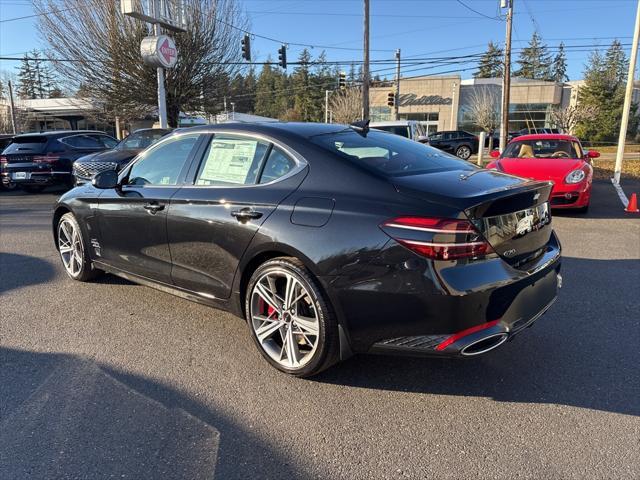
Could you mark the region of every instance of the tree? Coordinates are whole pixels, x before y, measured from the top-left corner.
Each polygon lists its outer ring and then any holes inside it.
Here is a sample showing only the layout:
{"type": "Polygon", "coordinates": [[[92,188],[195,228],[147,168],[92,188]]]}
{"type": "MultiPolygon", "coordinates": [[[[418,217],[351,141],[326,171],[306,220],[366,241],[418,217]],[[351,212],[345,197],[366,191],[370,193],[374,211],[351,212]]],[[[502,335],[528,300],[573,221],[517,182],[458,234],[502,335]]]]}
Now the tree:
{"type": "MultiPolygon", "coordinates": [[[[99,0],[35,0],[39,31],[51,47],[47,56],[74,61],[55,61],[55,67],[69,87],[74,90],[82,85],[87,95],[101,103],[104,111],[113,116],[118,115],[124,119],[139,118],[155,111],[157,107],[157,92],[156,69],[142,64],[139,51],[141,40],[148,35],[148,26],[141,21],[122,15],[118,2],[99,0]]],[[[169,124],[177,127],[179,112],[203,109],[206,113],[214,113],[222,97],[218,82],[222,77],[231,78],[239,68],[232,64],[240,59],[241,30],[247,24],[237,0],[185,0],[186,32],[171,34],[175,40],[179,54],[176,66],[166,71],[166,96],[169,124]]]]}
{"type": "Polygon", "coordinates": [[[538,80],[548,80],[550,77],[550,72],[551,60],[547,46],[543,43],[541,37],[535,30],[527,47],[523,48],[520,54],[517,62],[520,67],[513,75],[519,77],[538,80]]]}
{"type": "Polygon", "coordinates": [[[551,109],[550,114],[553,124],[563,132],[568,134],[573,135],[577,126],[582,123],[582,124],[594,121],[597,117],[599,108],[594,105],[578,104],[563,107],[555,107],[551,109]]]}
{"type": "MultiPolygon", "coordinates": [[[[578,90],[578,103],[583,106],[595,108],[597,112],[592,120],[579,123],[576,128],[577,135],[593,142],[613,142],[617,140],[619,132],[625,93],[626,79],[626,72],[628,64],[628,59],[619,41],[614,40],[604,55],[597,50],[591,53],[584,72],[585,84],[578,90]]],[[[632,105],[628,133],[636,133],[638,123],[636,115],[637,105],[632,105]]]]}
{"type": "Polygon", "coordinates": [[[565,48],[563,41],[559,45],[558,50],[554,58],[550,67],[550,77],[549,79],[560,83],[568,81],[569,79],[567,75],[567,61],[565,52],[564,48],[565,48]]]}
{"type": "Polygon", "coordinates": [[[474,74],[474,78],[496,78],[502,76],[503,68],[503,50],[492,41],[488,45],[487,51],[483,54],[478,63],[478,69],[474,74]]]}
{"type": "Polygon", "coordinates": [[[351,87],[343,91],[335,92],[331,97],[329,107],[332,113],[333,122],[348,124],[361,119],[362,117],[362,91],[360,87],[351,87]]]}
{"type": "Polygon", "coordinates": [[[18,80],[17,85],[17,95],[23,99],[36,99],[36,85],[35,72],[33,68],[33,63],[28,54],[25,54],[22,60],[17,76],[18,80]]]}
{"type": "MultiPolygon", "coordinates": [[[[488,86],[476,88],[471,95],[469,101],[469,112],[475,124],[487,133],[491,133],[500,125],[499,108],[500,97],[495,89],[488,86]]],[[[489,149],[492,150],[493,146],[493,136],[489,136],[489,149]]]]}

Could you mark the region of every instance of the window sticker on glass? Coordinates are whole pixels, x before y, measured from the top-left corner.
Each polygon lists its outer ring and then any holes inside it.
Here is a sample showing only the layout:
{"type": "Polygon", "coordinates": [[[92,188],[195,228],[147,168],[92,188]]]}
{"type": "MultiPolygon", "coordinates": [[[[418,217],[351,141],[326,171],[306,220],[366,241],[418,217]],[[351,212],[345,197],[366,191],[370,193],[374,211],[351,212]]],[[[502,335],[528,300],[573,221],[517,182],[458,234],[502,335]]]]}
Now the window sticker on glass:
{"type": "Polygon", "coordinates": [[[214,139],[211,143],[204,167],[198,179],[197,183],[201,185],[207,185],[220,182],[238,184],[244,184],[253,163],[257,147],[259,142],[253,140],[223,139],[214,139]]]}

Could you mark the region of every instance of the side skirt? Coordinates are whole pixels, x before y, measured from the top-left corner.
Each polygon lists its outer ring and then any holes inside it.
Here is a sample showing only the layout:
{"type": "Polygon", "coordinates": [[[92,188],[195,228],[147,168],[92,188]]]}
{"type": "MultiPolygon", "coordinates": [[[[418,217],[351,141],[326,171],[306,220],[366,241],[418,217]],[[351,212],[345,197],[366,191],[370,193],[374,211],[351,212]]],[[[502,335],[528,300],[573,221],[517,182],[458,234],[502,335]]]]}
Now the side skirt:
{"type": "Polygon", "coordinates": [[[228,299],[221,299],[200,295],[194,292],[153,280],[115,268],[102,262],[93,260],[94,267],[98,269],[122,278],[126,280],[183,298],[187,300],[202,304],[226,311],[227,311],[239,317],[232,304],[228,299]]]}

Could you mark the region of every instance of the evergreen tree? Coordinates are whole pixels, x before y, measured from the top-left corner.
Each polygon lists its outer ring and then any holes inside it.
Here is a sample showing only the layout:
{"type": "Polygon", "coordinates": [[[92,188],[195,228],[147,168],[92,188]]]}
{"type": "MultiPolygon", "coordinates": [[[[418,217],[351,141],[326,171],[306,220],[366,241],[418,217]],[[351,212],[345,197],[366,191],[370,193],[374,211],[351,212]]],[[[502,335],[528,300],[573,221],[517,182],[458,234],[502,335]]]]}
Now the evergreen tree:
{"type": "Polygon", "coordinates": [[[528,46],[521,51],[517,62],[520,67],[513,75],[519,77],[538,80],[548,80],[550,77],[550,67],[552,62],[547,47],[543,42],[538,32],[534,32],[528,46]]]}
{"type": "Polygon", "coordinates": [[[474,74],[474,78],[491,78],[502,77],[503,67],[503,50],[491,41],[488,45],[487,51],[483,54],[478,63],[478,69],[474,74]]]}
{"type": "Polygon", "coordinates": [[[567,70],[567,61],[563,42],[561,42],[558,48],[558,51],[555,56],[551,65],[550,72],[550,80],[557,82],[565,82],[569,80],[566,72],[567,70]]]}
{"type": "MultiPolygon", "coordinates": [[[[609,142],[616,141],[618,137],[624,101],[626,81],[626,71],[628,63],[628,59],[621,46],[619,41],[615,40],[603,56],[599,51],[593,52],[590,56],[584,72],[585,84],[579,89],[579,103],[596,108],[597,114],[592,122],[579,124],[576,129],[577,135],[590,141],[601,142],[609,142]]],[[[632,105],[628,132],[635,132],[638,124],[635,112],[638,105],[632,105]]]]}
{"type": "Polygon", "coordinates": [[[266,63],[263,67],[259,76],[256,82],[255,109],[255,114],[268,117],[275,117],[276,110],[274,94],[276,83],[276,73],[270,62],[266,63]]]}
{"type": "Polygon", "coordinates": [[[293,91],[294,99],[293,107],[302,121],[314,121],[316,118],[316,113],[314,93],[311,89],[314,87],[310,68],[311,57],[309,51],[305,48],[300,54],[298,60],[299,64],[296,68],[291,78],[291,86],[293,91]]]}
{"type": "Polygon", "coordinates": [[[36,99],[36,86],[35,73],[33,69],[32,62],[27,53],[25,54],[18,72],[18,77],[17,92],[19,97],[23,99],[36,99]]]}

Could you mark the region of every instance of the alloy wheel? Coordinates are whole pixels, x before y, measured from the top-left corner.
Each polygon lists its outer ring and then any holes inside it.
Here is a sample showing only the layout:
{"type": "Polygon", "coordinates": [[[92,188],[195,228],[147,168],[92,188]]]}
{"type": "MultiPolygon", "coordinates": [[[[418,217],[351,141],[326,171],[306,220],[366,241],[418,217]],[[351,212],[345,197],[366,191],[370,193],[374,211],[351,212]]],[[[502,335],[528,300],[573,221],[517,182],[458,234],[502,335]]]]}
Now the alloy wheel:
{"type": "Polygon", "coordinates": [[[471,152],[469,148],[465,146],[463,146],[458,149],[457,154],[458,157],[466,160],[467,159],[471,156],[471,152]]]}
{"type": "Polygon", "coordinates": [[[283,269],[274,269],[263,274],[254,285],[251,296],[251,325],[260,346],[275,362],[288,369],[297,369],[308,363],[313,357],[318,347],[320,328],[318,313],[313,300],[306,286],[289,272],[283,269]]]}
{"type": "Polygon", "coordinates": [[[77,277],[82,271],[84,260],[84,253],[81,235],[76,225],[67,219],[63,219],[60,223],[58,229],[58,246],[64,267],[72,277],[77,277]]]}

